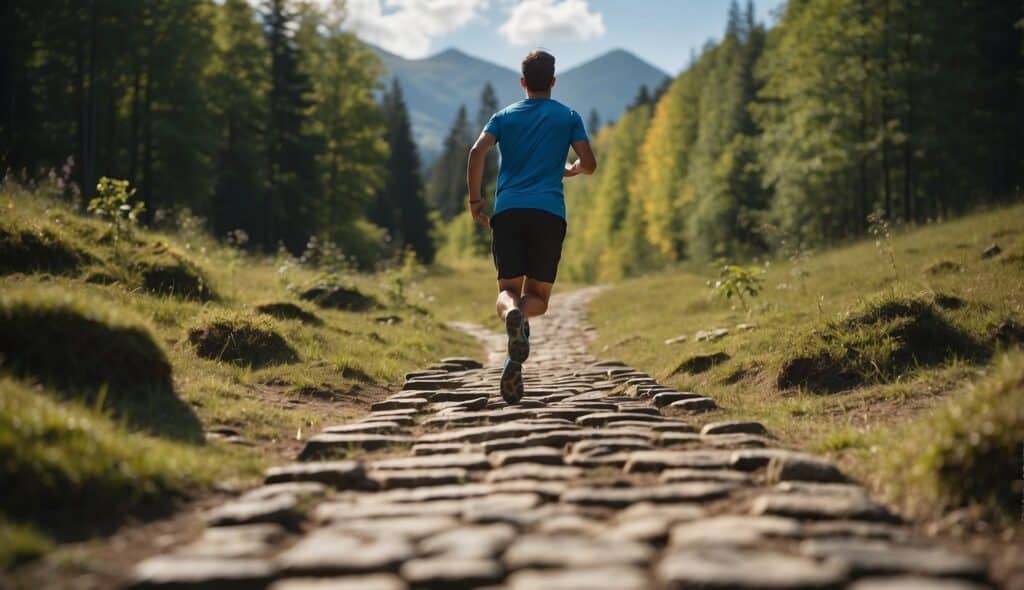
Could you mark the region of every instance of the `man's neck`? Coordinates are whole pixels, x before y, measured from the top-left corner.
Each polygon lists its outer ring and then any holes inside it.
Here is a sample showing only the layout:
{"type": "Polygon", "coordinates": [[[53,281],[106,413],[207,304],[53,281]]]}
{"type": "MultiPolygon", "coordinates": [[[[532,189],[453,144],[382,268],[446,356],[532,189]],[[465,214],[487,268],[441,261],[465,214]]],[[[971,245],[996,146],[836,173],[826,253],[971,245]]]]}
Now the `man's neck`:
{"type": "Polygon", "coordinates": [[[548,91],[540,92],[528,91],[526,96],[530,99],[551,99],[551,92],[549,89],[548,91]]]}

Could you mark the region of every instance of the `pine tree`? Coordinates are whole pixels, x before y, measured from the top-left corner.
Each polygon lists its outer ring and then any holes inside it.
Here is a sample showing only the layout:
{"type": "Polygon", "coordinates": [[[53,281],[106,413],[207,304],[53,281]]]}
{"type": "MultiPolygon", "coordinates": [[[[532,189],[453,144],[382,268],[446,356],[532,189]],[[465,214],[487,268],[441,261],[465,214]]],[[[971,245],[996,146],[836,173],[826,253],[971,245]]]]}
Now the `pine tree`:
{"type": "Polygon", "coordinates": [[[592,108],[589,113],[586,128],[588,134],[596,136],[601,126],[600,116],[596,109],[592,108]]]}
{"type": "Polygon", "coordinates": [[[216,185],[212,205],[212,225],[216,235],[221,236],[236,229],[243,229],[251,239],[262,239],[262,221],[269,213],[261,209],[265,204],[265,177],[264,134],[266,115],[265,98],[269,85],[266,42],[256,21],[254,12],[247,0],[226,0],[216,14],[215,49],[209,82],[211,102],[214,109],[219,136],[216,160],[216,185]]]}
{"type": "Polygon", "coordinates": [[[391,232],[393,241],[401,248],[409,247],[413,249],[421,263],[431,263],[435,253],[431,235],[431,225],[422,193],[423,189],[420,174],[420,161],[416,145],[413,140],[409,115],[398,80],[394,77],[390,90],[384,95],[382,104],[387,122],[387,140],[390,150],[387,167],[387,181],[383,189],[378,194],[371,208],[370,220],[391,232]]]}
{"type": "Polygon", "coordinates": [[[264,22],[270,58],[270,88],[268,110],[268,125],[266,133],[267,153],[268,216],[264,221],[263,246],[271,247],[280,241],[294,254],[301,254],[313,232],[316,204],[320,196],[320,187],[317,157],[320,147],[318,138],[308,132],[312,88],[309,78],[302,70],[301,57],[292,32],[296,17],[289,0],[266,0],[264,4],[264,22]]]}
{"type": "MultiPolygon", "coordinates": [[[[475,134],[479,134],[483,129],[490,118],[499,108],[497,96],[491,84],[487,82],[482,90],[479,107],[477,113],[475,134]]],[[[485,157],[482,187],[485,195],[493,195],[495,191],[498,171],[498,150],[491,150],[485,157]]]]}
{"type": "Polygon", "coordinates": [[[464,210],[467,191],[466,180],[467,159],[472,140],[466,108],[464,104],[459,108],[454,122],[444,142],[442,152],[432,169],[428,186],[428,201],[439,213],[443,221],[448,221],[464,210]]]}

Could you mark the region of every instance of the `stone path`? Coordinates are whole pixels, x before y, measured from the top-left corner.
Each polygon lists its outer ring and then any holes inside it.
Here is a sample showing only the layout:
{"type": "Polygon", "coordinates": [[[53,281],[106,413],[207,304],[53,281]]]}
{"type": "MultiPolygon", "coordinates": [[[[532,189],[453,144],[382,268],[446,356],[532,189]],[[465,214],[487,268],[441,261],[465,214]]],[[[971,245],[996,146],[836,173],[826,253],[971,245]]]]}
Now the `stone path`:
{"type": "Polygon", "coordinates": [[[374,405],[371,413],[357,422],[329,427],[309,440],[295,463],[268,470],[264,484],[209,513],[209,527],[197,541],[137,565],[132,588],[228,588],[401,590],[406,588],[573,589],[795,589],[846,588],[857,590],[986,589],[985,564],[919,538],[828,461],[780,447],[758,422],[704,423],[700,414],[716,406],[714,401],[694,393],[675,391],[616,361],[599,362],[585,351],[591,329],[584,326],[584,305],[595,292],[591,288],[557,297],[548,316],[531,322],[534,350],[525,368],[526,395],[519,406],[508,407],[497,393],[504,339],[479,327],[460,326],[482,338],[492,352],[485,367],[470,359],[450,359],[408,376],[402,391],[374,405]]]}

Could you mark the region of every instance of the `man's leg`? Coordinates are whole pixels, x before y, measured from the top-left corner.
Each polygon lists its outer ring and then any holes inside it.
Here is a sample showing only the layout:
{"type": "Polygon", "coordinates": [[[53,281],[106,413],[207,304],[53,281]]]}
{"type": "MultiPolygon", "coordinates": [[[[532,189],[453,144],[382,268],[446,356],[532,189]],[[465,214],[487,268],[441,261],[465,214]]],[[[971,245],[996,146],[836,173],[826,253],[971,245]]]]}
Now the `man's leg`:
{"type": "Polygon", "coordinates": [[[525,316],[521,308],[524,276],[498,280],[499,293],[496,302],[497,314],[505,325],[508,336],[508,357],[502,370],[500,392],[508,404],[517,404],[523,395],[522,365],[529,353],[528,332],[524,330],[525,316]]]}
{"type": "Polygon", "coordinates": [[[513,309],[521,309],[522,301],[521,303],[524,281],[524,276],[505,279],[498,279],[498,285],[499,293],[497,297],[496,306],[498,316],[500,320],[505,320],[509,311],[513,309]]]}
{"type": "Polygon", "coordinates": [[[553,287],[553,283],[539,281],[531,278],[527,278],[524,283],[523,294],[520,300],[519,307],[528,317],[536,317],[544,314],[548,307],[548,303],[553,287]]]}

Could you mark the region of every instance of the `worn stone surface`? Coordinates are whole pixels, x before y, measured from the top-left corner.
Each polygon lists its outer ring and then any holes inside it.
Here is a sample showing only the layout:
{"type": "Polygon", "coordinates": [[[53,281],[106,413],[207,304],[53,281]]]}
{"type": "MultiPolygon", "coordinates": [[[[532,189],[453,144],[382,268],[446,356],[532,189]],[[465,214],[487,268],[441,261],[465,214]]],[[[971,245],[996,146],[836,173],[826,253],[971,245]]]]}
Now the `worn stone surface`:
{"type": "Polygon", "coordinates": [[[602,566],[573,569],[535,570],[526,570],[518,572],[511,576],[507,584],[509,590],[592,590],[603,588],[622,590],[643,590],[651,586],[643,569],[632,567],[606,567],[602,566]]]}
{"type": "Polygon", "coordinates": [[[297,578],[287,579],[276,582],[270,586],[269,590],[407,590],[408,586],[402,579],[397,576],[389,574],[373,574],[352,576],[320,578],[297,578]]]}
{"type": "Polygon", "coordinates": [[[365,418],[328,427],[307,440],[297,462],[267,470],[264,483],[210,511],[210,525],[194,538],[138,565],[132,584],[144,588],[272,588],[276,590],[478,588],[494,590],[585,589],[815,589],[889,590],[926,588],[971,590],[989,582],[983,564],[915,534],[828,460],[779,445],[759,422],[708,420],[703,413],[718,406],[700,393],[677,391],[619,361],[598,361],[585,349],[594,332],[583,325],[583,306],[593,289],[558,296],[549,314],[531,321],[531,356],[524,366],[525,394],[520,404],[510,407],[498,393],[506,337],[471,324],[456,325],[487,343],[488,363],[453,357],[407,375],[403,389],[374,404],[365,418]]]}
{"type": "Polygon", "coordinates": [[[679,589],[695,588],[721,590],[835,588],[848,577],[848,571],[841,563],[830,561],[819,561],[768,550],[745,550],[729,548],[698,548],[700,549],[671,550],[663,558],[657,568],[658,580],[668,588],[679,589]]]}
{"type": "Polygon", "coordinates": [[[180,556],[161,556],[144,561],[135,568],[134,577],[127,587],[133,590],[179,588],[193,588],[197,590],[243,590],[254,587],[258,588],[267,585],[274,577],[276,569],[271,561],[259,559],[240,559],[180,556]]]}

